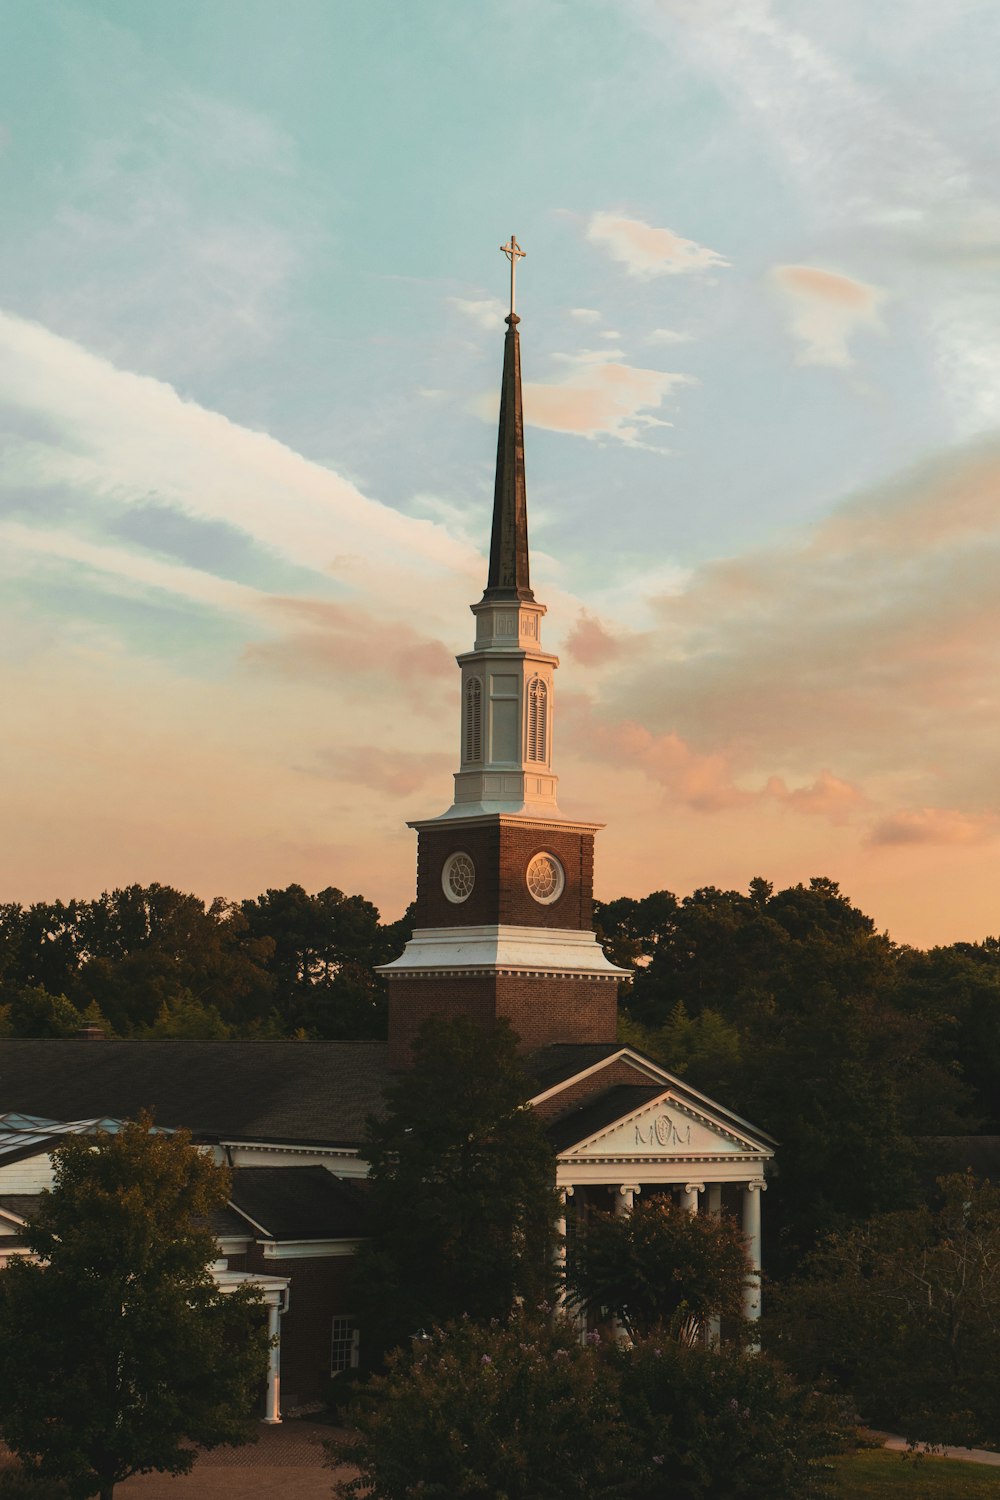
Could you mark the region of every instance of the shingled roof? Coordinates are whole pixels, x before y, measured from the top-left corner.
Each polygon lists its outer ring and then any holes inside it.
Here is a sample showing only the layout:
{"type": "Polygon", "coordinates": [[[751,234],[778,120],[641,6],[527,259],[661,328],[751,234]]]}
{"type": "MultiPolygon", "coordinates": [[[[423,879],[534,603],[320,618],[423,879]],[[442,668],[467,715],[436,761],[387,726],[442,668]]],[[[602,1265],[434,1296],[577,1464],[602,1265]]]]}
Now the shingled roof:
{"type": "Polygon", "coordinates": [[[553,1122],[548,1129],[549,1138],[556,1152],[560,1152],[596,1134],[606,1127],[629,1115],[665,1092],[664,1084],[651,1085],[617,1085],[553,1122]]]}
{"type": "Polygon", "coordinates": [[[1,1039],[0,1044],[0,1112],[16,1111],[61,1120],[110,1115],[119,1119],[133,1118],[144,1109],[152,1110],[159,1126],[190,1128],[198,1137],[309,1143],[353,1147],[362,1139],[366,1116],[379,1112],[388,1081],[387,1043],[373,1042],[1,1039]]]}
{"type": "Polygon", "coordinates": [[[361,1190],[341,1181],[321,1165],[301,1167],[262,1167],[235,1169],[232,1175],[231,1204],[265,1235],[277,1241],[320,1239],[354,1239],[364,1234],[364,1208],[361,1190]]]}

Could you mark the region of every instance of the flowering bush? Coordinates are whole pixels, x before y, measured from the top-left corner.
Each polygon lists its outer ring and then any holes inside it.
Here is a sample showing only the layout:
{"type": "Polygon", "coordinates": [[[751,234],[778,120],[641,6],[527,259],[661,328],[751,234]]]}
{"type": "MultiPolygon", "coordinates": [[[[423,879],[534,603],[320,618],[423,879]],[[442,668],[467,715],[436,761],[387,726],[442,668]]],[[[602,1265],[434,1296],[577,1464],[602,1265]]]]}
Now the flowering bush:
{"type": "Polygon", "coordinates": [[[613,1345],[606,1354],[617,1374],[622,1412],[626,1414],[634,1454],[642,1472],[633,1494],[640,1500],[804,1500],[827,1492],[831,1472],[822,1457],[843,1446],[846,1428],[838,1408],[795,1385],[774,1362],[761,1355],[730,1348],[715,1350],[686,1346],[670,1336],[654,1334],[628,1349],[613,1345]]]}
{"type": "Polygon", "coordinates": [[[577,1328],[566,1320],[518,1315],[505,1324],[478,1325],[465,1321],[437,1331],[413,1350],[391,1355],[387,1375],[374,1379],[359,1395],[349,1417],[357,1429],[356,1439],[327,1445],[331,1464],[356,1464],[360,1477],[340,1482],[336,1494],[388,1500],[623,1500],[804,1500],[823,1493],[828,1471],[819,1459],[842,1444],[842,1434],[830,1411],[797,1387],[767,1357],[731,1350],[709,1351],[655,1335],[630,1348],[594,1336],[582,1345],[577,1328]]]}
{"type": "Polygon", "coordinates": [[[581,1346],[576,1328],[564,1320],[518,1315],[505,1324],[476,1325],[466,1320],[436,1331],[412,1350],[389,1355],[388,1374],[371,1380],[349,1415],[358,1432],[354,1441],[327,1444],[332,1464],[357,1464],[361,1477],[340,1482],[335,1492],[341,1496],[364,1495],[374,1500],[565,1500],[625,1495],[630,1462],[624,1425],[617,1405],[614,1370],[591,1349],[581,1346]]]}

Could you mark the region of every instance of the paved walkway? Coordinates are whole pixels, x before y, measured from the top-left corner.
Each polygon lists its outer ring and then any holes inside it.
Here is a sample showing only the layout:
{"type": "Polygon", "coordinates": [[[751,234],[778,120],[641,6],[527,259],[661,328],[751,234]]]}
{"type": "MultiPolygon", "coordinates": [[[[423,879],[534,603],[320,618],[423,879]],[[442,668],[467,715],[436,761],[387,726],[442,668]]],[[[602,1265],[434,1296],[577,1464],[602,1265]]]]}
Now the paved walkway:
{"type": "Polygon", "coordinates": [[[175,1477],[158,1474],[139,1475],[115,1487],[116,1498],[143,1500],[269,1500],[269,1496],[287,1500],[332,1500],[333,1484],[337,1477],[349,1477],[350,1469],[332,1470],[323,1466],[322,1442],[338,1434],[330,1426],[292,1419],[274,1428],[261,1424],[259,1442],[239,1448],[218,1448],[199,1456],[190,1475],[175,1477]]]}
{"type": "MultiPolygon", "coordinates": [[[[973,1448],[947,1446],[943,1447],[933,1447],[931,1451],[938,1455],[984,1465],[1000,1467],[1000,1452],[973,1448]]],[[[911,1447],[905,1439],[897,1435],[875,1431],[872,1435],[882,1441],[883,1447],[894,1451],[907,1452],[911,1447]]]]}

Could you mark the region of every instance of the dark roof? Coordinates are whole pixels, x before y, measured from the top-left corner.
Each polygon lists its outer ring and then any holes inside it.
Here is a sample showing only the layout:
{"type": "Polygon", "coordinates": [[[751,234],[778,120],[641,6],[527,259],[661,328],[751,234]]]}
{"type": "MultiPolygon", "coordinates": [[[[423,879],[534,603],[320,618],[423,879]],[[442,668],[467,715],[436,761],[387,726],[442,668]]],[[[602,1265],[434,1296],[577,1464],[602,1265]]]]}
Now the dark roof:
{"type": "Polygon", "coordinates": [[[321,1166],[237,1168],[232,1175],[231,1203],[237,1211],[245,1215],[270,1238],[277,1240],[352,1239],[364,1234],[363,1200],[359,1190],[343,1182],[321,1166]]]}
{"type": "Polygon", "coordinates": [[[551,1123],[547,1132],[554,1149],[558,1152],[586,1139],[618,1120],[630,1114],[666,1091],[667,1084],[654,1085],[618,1085],[551,1123]]]}
{"type": "Polygon", "coordinates": [[[25,1220],[30,1217],[38,1202],[38,1194],[8,1193],[10,1194],[0,1194],[0,1211],[5,1211],[25,1220]]]}
{"type": "Polygon", "coordinates": [[[133,1118],[143,1109],[152,1109],[159,1126],[188,1128],[200,1136],[354,1146],[361,1141],[367,1114],[379,1112],[388,1080],[387,1043],[375,1041],[238,1041],[31,1039],[0,1039],[0,1111],[18,1111],[64,1121],[97,1116],[133,1118]]]}
{"type": "Polygon", "coordinates": [[[574,1044],[567,1043],[549,1045],[527,1055],[523,1060],[525,1068],[536,1084],[539,1094],[554,1087],[621,1051],[623,1045],[619,1043],[597,1044],[574,1044]]]}
{"type": "Polygon", "coordinates": [[[225,1206],[220,1208],[213,1210],[209,1217],[209,1223],[212,1230],[218,1239],[229,1238],[254,1239],[253,1231],[244,1218],[230,1207],[225,1206]]]}

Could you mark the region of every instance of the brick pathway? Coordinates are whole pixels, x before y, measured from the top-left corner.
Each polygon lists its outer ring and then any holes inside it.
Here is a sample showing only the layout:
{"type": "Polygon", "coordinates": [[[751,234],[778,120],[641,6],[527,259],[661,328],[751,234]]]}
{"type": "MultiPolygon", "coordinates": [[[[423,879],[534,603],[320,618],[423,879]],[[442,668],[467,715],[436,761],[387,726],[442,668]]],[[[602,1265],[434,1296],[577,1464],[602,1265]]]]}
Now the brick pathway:
{"type": "Polygon", "coordinates": [[[335,1435],[334,1429],[314,1422],[291,1420],[273,1428],[261,1424],[259,1442],[239,1448],[219,1448],[199,1456],[190,1475],[177,1477],[154,1474],[137,1476],[116,1487],[116,1498],[143,1500],[257,1500],[280,1496],[282,1500],[332,1500],[334,1479],[348,1476],[346,1468],[335,1471],[323,1466],[322,1442],[335,1435]]]}

